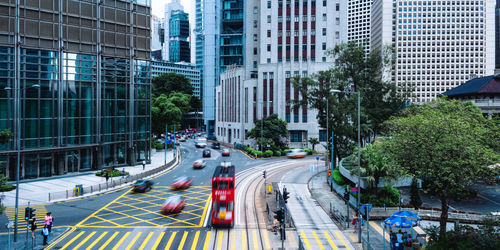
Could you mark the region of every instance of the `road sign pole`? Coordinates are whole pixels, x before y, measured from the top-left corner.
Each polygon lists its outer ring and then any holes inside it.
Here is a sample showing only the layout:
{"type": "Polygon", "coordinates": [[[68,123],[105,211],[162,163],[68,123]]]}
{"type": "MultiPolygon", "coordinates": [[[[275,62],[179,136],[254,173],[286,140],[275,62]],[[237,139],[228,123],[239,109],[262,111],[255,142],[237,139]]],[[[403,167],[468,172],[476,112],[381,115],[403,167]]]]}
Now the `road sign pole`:
{"type": "MultiPolygon", "coordinates": [[[[27,224],[26,227],[26,238],[25,249],[28,249],[28,241],[29,225],[29,216],[27,221],[26,219],[27,224]]],[[[28,202],[28,209],[30,209],[30,202],[28,202]]]]}
{"type": "Polygon", "coordinates": [[[168,130],[168,124],[166,124],[165,130],[164,145],[165,149],[164,156],[164,165],[166,165],[167,151],[167,146],[168,130]]]}
{"type": "Polygon", "coordinates": [[[176,124],[174,124],[174,131],[173,135],[174,134],[173,148],[174,154],[174,158],[176,155],[176,147],[175,143],[176,145],[176,139],[177,141],[176,136],[176,124]]]}

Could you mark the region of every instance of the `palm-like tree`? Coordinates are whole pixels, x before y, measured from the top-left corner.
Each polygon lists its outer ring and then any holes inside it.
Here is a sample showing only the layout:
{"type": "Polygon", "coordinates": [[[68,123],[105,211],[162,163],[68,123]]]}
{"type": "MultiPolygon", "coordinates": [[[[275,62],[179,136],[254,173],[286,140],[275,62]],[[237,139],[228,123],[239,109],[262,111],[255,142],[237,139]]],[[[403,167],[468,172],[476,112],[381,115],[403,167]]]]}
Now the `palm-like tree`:
{"type": "Polygon", "coordinates": [[[311,143],[312,147],[313,152],[315,149],[315,145],[319,144],[320,143],[318,139],[319,138],[316,138],[312,137],[314,138],[309,138],[309,143],[311,143]]]}

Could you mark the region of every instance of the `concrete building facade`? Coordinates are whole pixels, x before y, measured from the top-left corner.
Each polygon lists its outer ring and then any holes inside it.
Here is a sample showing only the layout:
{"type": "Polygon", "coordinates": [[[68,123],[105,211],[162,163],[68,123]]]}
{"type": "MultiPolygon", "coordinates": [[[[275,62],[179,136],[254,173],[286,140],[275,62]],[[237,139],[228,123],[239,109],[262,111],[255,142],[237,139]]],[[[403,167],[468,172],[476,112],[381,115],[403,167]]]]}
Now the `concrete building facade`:
{"type": "MultiPolygon", "coordinates": [[[[245,61],[245,66],[237,66],[229,67],[220,77],[220,83],[216,91],[216,133],[218,140],[230,143],[236,143],[255,146],[255,141],[245,137],[246,132],[253,128],[255,121],[276,113],[279,118],[287,121],[290,134],[287,145],[291,147],[309,147],[308,139],[313,137],[320,138],[326,138],[324,129],[320,128],[317,122],[317,111],[307,107],[301,107],[296,110],[291,109],[290,101],[301,98],[298,92],[294,90],[292,80],[293,76],[307,76],[322,70],[326,70],[334,65],[334,59],[327,55],[326,51],[332,48],[338,43],[347,41],[347,29],[343,28],[347,26],[347,1],[317,1],[298,0],[294,1],[255,1],[253,7],[246,3],[247,9],[245,17],[246,36],[245,61]]],[[[325,150],[321,147],[316,148],[320,150],[325,150]]]]}
{"type": "Polygon", "coordinates": [[[393,45],[395,53],[395,63],[390,80],[401,87],[412,87],[415,98],[411,101],[418,102],[427,102],[444,92],[461,84],[468,79],[493,74],[495,65],[495,26],[494,15],[495,0],[466,1],[446,0],[437,1],[429,0],[374,0],[371,12],[372,16],[371,49],[380,49],[386,45],[393,45]]]}
{"type": "Polygon", "coordinates": [[[371,7],[373,0],[348,0],[347,23],[347,30],[348,41],[355,41],[364,46],[365,48],[365,52],[368,54],[370,50],[370,43],[371,11],[371,7]]]}
{"type": "Polygon", "coordinates": [[[20,152],[20,179],[45,177],[114,166],[133,165],[144,160],[150,163],[151,113],[150,107],[151,83],[150,67],[151,11],[149,1],[79,1],[75,0],[59,1],[11,1],[1,0],[0,7],[0,31],[0,61],[5,62],[0,64],[0,130],[8,129],[15,135],[9,142],[0,146],[0,171],[12,180],[16,174],[18,156],[20,152]]]}

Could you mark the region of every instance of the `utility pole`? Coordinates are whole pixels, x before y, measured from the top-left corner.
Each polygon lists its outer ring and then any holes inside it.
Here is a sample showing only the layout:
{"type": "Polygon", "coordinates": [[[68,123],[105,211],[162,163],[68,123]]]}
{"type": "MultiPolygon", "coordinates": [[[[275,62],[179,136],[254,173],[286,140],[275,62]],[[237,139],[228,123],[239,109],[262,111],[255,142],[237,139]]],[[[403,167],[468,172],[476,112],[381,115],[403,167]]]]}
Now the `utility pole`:
{"type": "Polygon", "coordinates": [[[164,165],[166,165],[167,151],[167,146],[168,130],[168,124],[166,124],[165,130],[164,145],[165,150],[164,155],[164,165]]]}

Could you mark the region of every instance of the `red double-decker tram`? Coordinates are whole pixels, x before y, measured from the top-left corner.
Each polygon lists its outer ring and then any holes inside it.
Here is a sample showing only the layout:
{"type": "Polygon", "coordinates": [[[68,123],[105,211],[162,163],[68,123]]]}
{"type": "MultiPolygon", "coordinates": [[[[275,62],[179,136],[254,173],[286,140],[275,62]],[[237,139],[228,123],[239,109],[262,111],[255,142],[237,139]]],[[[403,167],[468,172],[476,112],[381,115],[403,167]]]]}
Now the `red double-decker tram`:
{"type": "Polygon", "coordinates": [[[234,224],[234,210],[235,206],[234,202],[235,190],[235,167],[229,163],[223,163],[222,166],[217,166],[215,169],[214,174],[212,178],[212,213],[211,211],[212,225],[215,226],[228,226],[232,227],[234,224]]]}

